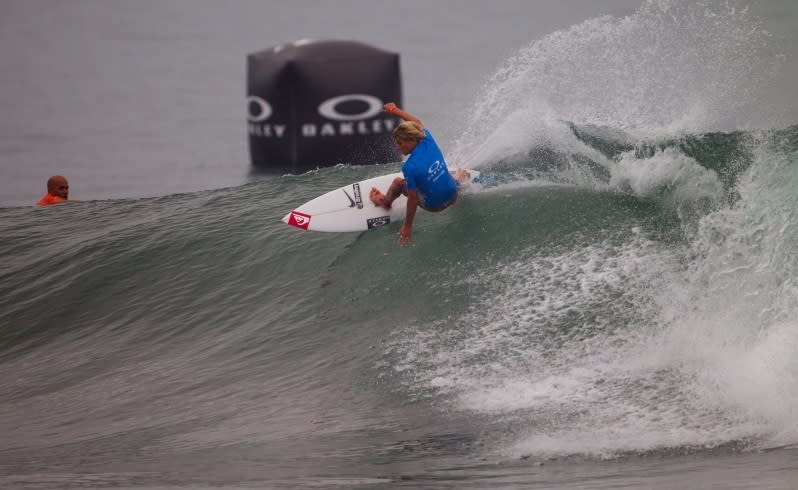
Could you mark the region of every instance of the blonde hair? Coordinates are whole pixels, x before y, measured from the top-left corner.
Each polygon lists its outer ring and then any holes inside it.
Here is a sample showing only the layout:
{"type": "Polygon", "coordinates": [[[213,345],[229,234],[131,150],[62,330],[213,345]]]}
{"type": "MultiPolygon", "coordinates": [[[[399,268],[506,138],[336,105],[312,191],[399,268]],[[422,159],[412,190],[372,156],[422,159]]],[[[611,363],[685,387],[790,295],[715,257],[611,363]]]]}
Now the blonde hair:
{"type": "Polygon", "coordinates": [[[422,126],[413,121],[404,121],[395,128],[393,132],[394,138],[405,141],[413,141],[417,142],[425,138],[425,133],[422,126]]]}

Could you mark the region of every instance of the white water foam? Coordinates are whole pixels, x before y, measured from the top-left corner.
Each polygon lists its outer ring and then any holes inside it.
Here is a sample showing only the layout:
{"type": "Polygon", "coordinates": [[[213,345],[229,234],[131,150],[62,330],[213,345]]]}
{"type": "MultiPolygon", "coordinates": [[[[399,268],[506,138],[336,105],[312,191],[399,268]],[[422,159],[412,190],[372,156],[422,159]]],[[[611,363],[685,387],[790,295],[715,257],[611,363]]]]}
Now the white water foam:
{"type": "Polygon", "coordinates": [[[698,162],[674,148],[666,148],[649,158],[643,159],[637,158],[634,151],[624,153],[617,165],[612,168],[610,183],[612,187],[629,190],[635,195],[643,198],[664,192],[678,201],[706,198],[714,200],[721,198],[724,193],[722,184],[715,171],[702,167],[698,162]]]}
{"type": "Polygon", "coordinates": [[[462,409],[524,420],[528,432],[504,449],[509,455],[536,454],[540,455],[587,454],[610,457],[625,451],[644,451],[688,447],[712,447],[732,443],[759,446],[798,444],[798,281],[798,197],[793,190],[798,186],[798,153],[763,145],[755,151],[754,162],[736,186],[741,198],[734,206],[721,208],[703,217],[684,250],[663,251],[640,236],[624,245],[616,261],[603,260],[610,247],[593,250],[590,262],[603,264],[586,279],[578,266],[586,257],[556,262],[548,281],[529,271],[544,271],[546,266],[515,265],[518,280],[511,283],[521,290],[521,298],[556,295],[561,301],[539,301],[536,306],[544,310],[536,316],[534,306],[495,296],[489,301],[502,306],[486,315],[488,323],[473,340],[480,345],[501,344],[505,353],[498,368],[492,365],[467,377],[458,372],[453,390],[462,409]],[[603,301],[620,326],[597,318],[590,321],[602,334],[590,339],[566,338],[548,352],[532,332],[557,319],[563,308],[577,308],[603,301]],[[629,302],[639,315],[639,322],[620,306],[629,302]],[[517,319],[509,324],[527,333],[515,335],[503,317],[517,319]],[[530,344],[519,341],[525,334],[530,344]],[[507,346],[508,338],[518,342],[507,346]]]}
{"type": "MultiPolygon", "coordinates": [[[[537,437],[514,444],[509,452],[570,452],[568,439],[575,443],[597,429],[640,436],[639,427],[656,423],[669,427],[671,419],[651,407],[674,396],[680,377],[654,369],[641,370],[636,359],[652,334],[657,305],[647,295],[665,273],[676,267],[674,255],[645,238],[636,227],[623,244],[611,239],[576,250],[534,251],[471,277],[469,287],[491,291],[458,321],[457,331],[443,325],[400,335],[394,349],[402,357],[401,368],[414,371],[413,385],[447,395],[459,410],[524,421],[547,441],[543,447],[537,437]]],[[[641,448],[640,439],[628,438],[622,442],[607,440],[594,448],[582,443],[577,451],[617,450],[625,445],[641,448]]],[[[650,428],[645,437],[653,438],[650,428]]]]}
{"type": "Polygon", "coordinates": [[[639,198],[653,200],[675,212],[685,227],[691,226],[694,220],[722,203],[727,193],[719,176],[715,171],[702,166],[693,158],[686,155],[678,149],[671,147],[656,151],[652,156],[642,158],[637,156],[635,151],[624,152],[616,165],[611,167],[609,187],[618,191],[630,193],[639,198]]]}
{"type": "Polygon", "coordinates": [[[762,436],[776,443],[793,443],[798,442],[798,351],[798,227],[798,197],[795,193],[798,177],[795,166],[798,161],[798,152],[788,150],[786,154],[764,143],[756,150],[754,164],[742,177],[737,187],[741,199],[733,206],[720,209],[704,217],[692,239],[691,262],[681,281],[674,282],[669,293],[662,296],[662,323],[667,326],[655,345],[659,356],[681,362],[694,375],[695,391],[709,406],[713,404],[723,411],[736,413],[749,422],[759,421],[763,426],[762,436]]]}

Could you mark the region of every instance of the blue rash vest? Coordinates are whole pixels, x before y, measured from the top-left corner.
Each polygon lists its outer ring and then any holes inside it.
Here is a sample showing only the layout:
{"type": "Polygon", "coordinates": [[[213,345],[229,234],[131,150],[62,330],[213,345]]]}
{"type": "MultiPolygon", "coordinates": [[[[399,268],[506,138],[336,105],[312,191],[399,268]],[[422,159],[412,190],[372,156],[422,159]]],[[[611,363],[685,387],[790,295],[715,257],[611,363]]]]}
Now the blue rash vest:
{"type": "Polygon", "coordinates": [[[421,203],[427,208],[431,210],[439,209],[455,198],[457,191],[457,184],[450,174],[443,157],[442,153],[430,132],[424,128],[426,137],[419,141],[402,167],[408,191],[417,190],[420,195],[421,203]]]}

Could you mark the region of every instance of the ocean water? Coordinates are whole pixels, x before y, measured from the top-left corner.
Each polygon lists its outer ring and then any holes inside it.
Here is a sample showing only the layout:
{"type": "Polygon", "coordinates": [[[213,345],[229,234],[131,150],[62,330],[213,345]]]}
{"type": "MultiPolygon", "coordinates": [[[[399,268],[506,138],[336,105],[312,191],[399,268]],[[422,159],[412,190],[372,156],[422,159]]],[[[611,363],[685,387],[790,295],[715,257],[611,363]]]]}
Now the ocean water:
{"type": "Polygon", "coordinates": [[[362,2],[126,2],[33,0],[3,2],[0,110],[0,488],[796,488],[798,469],[798,101],[795,95],[798,8],[790,2],[629,1],[605,2],[442,2],[384,5],[362,2]],[[279,220],[288,210],[332,188],[399,169],[400,164],[325,167],[300,175],[258,175],[250,171],[246,151],[244,87],[245,53],[307,36],[355,38],[401,52],[407,106],[431,127],[451,164],[481,169],[485,181],[446,212],[417,214],[412,246],[398,246],[396,225],[360,234],[315,234],[288,227],[279,220]],[[48,175],[66,174],[79,205],[35,209],[48,175]]]}

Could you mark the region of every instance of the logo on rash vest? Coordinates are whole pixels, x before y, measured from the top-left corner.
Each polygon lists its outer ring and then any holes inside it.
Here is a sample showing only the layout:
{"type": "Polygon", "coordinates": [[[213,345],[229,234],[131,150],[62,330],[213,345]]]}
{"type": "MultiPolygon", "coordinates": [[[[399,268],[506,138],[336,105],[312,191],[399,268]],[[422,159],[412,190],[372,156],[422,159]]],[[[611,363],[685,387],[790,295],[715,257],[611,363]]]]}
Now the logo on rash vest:
{"type": "Polygon", "coordinates": [[[311,219],[311,215],[310,215],[296,211],[292,211],[290,214],[288,224],[299,228],[307,230],[309,226],[311,219]]]}
{"type": "Polygon", "coordinates": [[[428,170],[428,177],[430,181],[435,182],[445,173],[445,165],[439,160],[437,160],[431,164],[428,170]]]}

